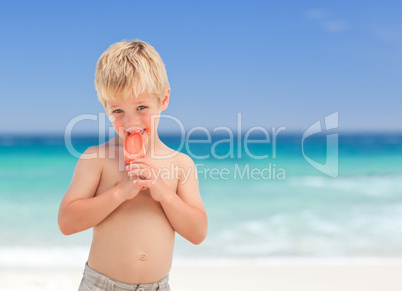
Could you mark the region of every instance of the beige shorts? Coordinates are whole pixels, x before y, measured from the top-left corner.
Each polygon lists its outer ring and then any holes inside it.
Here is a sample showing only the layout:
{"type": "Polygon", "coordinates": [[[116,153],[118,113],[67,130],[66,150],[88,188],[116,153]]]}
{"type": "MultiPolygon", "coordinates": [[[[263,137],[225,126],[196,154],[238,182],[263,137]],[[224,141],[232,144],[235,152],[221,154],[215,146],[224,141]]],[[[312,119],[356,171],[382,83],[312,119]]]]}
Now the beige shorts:
{"type": "Polygon", "coordinates": [[[142,284],[133,284],[125,283],[115,280],[104,275],[96,271],[91,268],[86,264],[82,280],[80,285],[78,291],[129,291],[127,290],[136,291],[170,291],[168,280],[169,275],[158,281],[158,282],[142,284]]]}

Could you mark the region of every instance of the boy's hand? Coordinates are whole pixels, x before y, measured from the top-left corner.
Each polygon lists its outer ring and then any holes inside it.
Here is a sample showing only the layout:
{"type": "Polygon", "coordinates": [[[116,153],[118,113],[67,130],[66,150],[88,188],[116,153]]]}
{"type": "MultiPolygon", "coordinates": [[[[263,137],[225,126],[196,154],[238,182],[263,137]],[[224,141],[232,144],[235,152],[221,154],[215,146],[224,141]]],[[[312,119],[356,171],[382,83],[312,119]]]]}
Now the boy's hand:
{"type": "Polygon", "coordinates": [[[137,178],[133,178],[128,175],[124,175],[119,183],[116,185],[119,189],[119,193],[121,198],[125,200],[130,200],[136,197],[140,191],[142,187],[142,186],[135,183],[137,178]]]}
{"type": "Polygon", "coordinates": [[[161,179],[159,173],[158,168],[145,158],[144,158],[134,160],[131,164],[126,167],[129,176],[135,178],[134,184],[139,186],[149,188],[152,198],[156,201],[160,201],[164,199],[164,195],[168,192],[167,190],[169,189],[165,182],[161,179]]]}

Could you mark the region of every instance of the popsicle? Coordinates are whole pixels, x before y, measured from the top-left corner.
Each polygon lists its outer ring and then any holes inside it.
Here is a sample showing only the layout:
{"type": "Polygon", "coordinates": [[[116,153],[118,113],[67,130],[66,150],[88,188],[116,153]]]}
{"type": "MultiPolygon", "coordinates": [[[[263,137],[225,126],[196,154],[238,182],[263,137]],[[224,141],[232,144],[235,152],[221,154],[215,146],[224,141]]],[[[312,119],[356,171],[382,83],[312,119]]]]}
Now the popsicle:
{"type": "Polygon", "coordinates": [[[140,132],[139,131],[135,131],[135,132],[128,133],[127,136],[124,141],[124,150],[125,162],[128,163],[132,162],[134,159],[143,158],[145,155],[145,148],[143,138],[140,132]]]}
{"type": "MultiPolygon", "coordinates": [[[[143,138],[140,131],[135,131],[133,132],[128,132],[126,137],[124,141],[124,154],[125,162],[129,164],[131,162],[136,159],[142,158],[145,157],[145,145],[147,141],[146,137],[147,137],[145,133],[145,141],[143,138]]],[[[139,178],[143,180],[147,178],[140,176],[139,178]]],[[[141,190],[143,190],[147,189],[147,187],[142,187],[141,190]]],[[[130,180],[132,180],[132,177],[130,177],[130,180]]]]}

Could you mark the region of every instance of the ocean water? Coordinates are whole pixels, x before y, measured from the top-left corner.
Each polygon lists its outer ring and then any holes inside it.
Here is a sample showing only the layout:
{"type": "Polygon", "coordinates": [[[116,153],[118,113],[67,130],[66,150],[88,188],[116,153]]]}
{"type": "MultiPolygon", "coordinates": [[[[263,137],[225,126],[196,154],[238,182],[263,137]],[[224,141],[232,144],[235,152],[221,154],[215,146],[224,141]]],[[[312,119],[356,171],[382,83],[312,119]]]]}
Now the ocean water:
{"type": "MultiPolygon", "coordinates": [[[[226,136],[213,136],[210,143],[201,135],[195,138],[202,142],[183,144],[180,136],[161,134],[161,139],[171,147],[190,154],[197,166],[201,194],[209,216],[209,231],[207,239],[200,246],[195,246],[176,235],[175,260],[217,260],[250,259],[273,260],[279,258],[389,258],[402,257],[402,141],[402,133],[375,134],[371,133],[339,134],[338,146],[327,148],[326,136],[317,136],[304,140],[302,149],[302,136],[298,132],[279,135],[276,142],[254,143],[244,144],[245,137],[235,136],[232,141],[226,136]],[[307,158],[338,171],[337,178],[331,177],[309,164],[307,158]]],[[[0,267],[43,266],[83,266],[91,243],[91,230],[70,236],[62,236],[57,227],[58,207],[71,179],[77,159],[66,147],[63,136],[49,135],[23,137],[8,135],[0,135],[0,267]]],[[[74,149],[80,154],[89,146],[99,144],[97,136],[74,136],[72,142],[74,149]]],[[[252,139],[263,139],[260,135],[252,139]]]]}

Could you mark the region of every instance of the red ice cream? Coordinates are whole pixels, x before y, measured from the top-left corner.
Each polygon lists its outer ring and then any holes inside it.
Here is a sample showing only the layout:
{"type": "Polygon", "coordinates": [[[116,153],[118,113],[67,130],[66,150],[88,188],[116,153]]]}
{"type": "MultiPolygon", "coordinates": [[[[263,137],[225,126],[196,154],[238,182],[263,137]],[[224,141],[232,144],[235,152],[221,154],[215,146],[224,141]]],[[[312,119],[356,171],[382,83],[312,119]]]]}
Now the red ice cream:
{"type": "Polygon", "coordinates": [[[143,158],[145,155],[143,140],[143,138],[140,132],[136,130],[136,132],[129,133],[124,141],[124,148],[125,162],[128,163],[132,162],[135,159],[143,158]]]}

